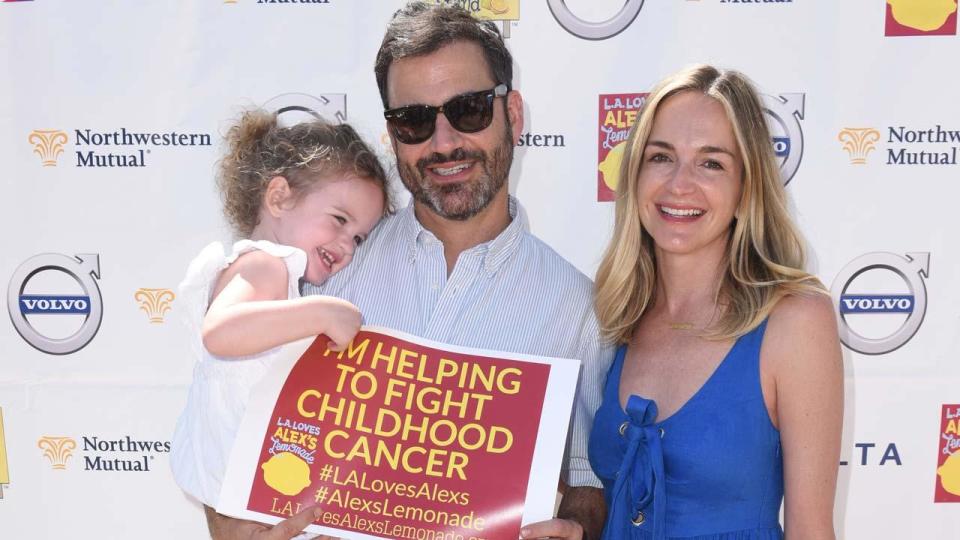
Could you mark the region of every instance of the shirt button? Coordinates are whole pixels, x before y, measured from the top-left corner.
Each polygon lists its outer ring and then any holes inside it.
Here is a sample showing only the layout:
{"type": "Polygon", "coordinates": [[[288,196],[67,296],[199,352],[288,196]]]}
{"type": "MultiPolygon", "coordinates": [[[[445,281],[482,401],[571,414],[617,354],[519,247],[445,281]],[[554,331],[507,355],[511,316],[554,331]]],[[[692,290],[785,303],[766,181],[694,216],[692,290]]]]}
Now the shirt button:
{"type": "Polygon", "coordinates": [[[619,434],[624,437],[629,424],[629,422],[624,422],[620,425],[619,430],[619,434]]]}
{"type": "Polygon", "coordinates": [[[638,527],[644,524],[645,522],[645,516],[643,512],[644,511],[638,511],[636,515],[632,520],[633,525],[638,527]]]}

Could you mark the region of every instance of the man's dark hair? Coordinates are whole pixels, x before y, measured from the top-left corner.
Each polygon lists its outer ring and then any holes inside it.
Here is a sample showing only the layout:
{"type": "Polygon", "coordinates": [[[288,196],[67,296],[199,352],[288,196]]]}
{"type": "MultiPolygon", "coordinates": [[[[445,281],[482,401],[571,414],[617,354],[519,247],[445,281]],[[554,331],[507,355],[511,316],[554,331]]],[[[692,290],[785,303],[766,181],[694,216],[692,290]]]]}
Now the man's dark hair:
{"type": "Polygon", "coordinates": [[[504,83],[512,90],[512,57],[505,45],[502,37],[494,22],[476,20],[467,9],[453,5],[438,5],[421,2],[412,2],[396,12],[389,23],[382,43],[376,57],[375,74],[384,107],[389,108],[387,93],[387,77],[390,66],[395,60],[426,55],[432,53],[449,44],[461,41],[473,42],[480,46],[495,83],[504,83]]]}

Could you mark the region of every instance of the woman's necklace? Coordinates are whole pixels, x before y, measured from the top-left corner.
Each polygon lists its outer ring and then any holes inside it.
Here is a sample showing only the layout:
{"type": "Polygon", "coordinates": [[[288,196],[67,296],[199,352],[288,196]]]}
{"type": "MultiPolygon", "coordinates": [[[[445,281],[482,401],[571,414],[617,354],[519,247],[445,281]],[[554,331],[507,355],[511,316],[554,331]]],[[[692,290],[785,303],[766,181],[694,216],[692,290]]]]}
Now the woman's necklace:
{"type": "Polygon", "coordinates": [[[694,328],[694,324],[689,322],[669,322],[668,327],[672,330],[689,330],[694,328]]]}

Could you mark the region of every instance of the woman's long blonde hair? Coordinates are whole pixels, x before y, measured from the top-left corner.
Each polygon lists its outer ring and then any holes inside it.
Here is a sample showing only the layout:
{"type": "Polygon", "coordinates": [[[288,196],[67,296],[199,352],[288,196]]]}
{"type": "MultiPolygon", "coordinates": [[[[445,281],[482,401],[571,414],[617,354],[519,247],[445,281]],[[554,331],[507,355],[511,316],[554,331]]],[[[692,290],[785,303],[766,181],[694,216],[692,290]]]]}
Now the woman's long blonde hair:
{"type": "Polygon", "coordinates": [[[722,71],[707,65],[696,65],[668,77],[650,93],[626,143],[616,195],[614,232],[597,272],[595,307],[604,338],[615,343],[626,343],[641,317],[654,301],[657,281],[657,269],[653,240],[641,224],[637,196],[637,181],[645,148],[659,106],[669,97],[682,91],[696,91],[716,99],[724,108],[731,122],[743,162],[743,181],[742,192],[729,240],[717,301],[720,308],[720,317],[704,334],[710,339],[728,339],[740,336],[759,325],[769,314],[779,299],[789,294],[824,293],[825,289],[815,277],[803,271],[805,256],[801,238],[788,212],[786,198],[760,99],[748,79],[737,71],[722,71]]]}

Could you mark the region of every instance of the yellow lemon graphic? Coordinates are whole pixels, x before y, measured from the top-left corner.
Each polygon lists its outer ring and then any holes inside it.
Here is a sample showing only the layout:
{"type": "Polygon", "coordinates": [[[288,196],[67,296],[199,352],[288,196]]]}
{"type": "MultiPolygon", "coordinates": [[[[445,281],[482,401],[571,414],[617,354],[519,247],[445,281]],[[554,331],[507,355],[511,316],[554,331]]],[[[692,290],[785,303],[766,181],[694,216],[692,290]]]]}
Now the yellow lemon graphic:
{"type": "Polygon", "coordinates": [[[892,15],[899,24],[922,31],[929,31],[938,29],[944,24],[949,16],[957,10],[956,0],[886,0],[892,9],[892,15]]]}
{"type": "Polygon", "coordinates": [[[622,142],[613,147],[598,167],[603,176],[604,182],[611,191],[616,191],[618,183],[618,179],[622,160],[626,145],[626,142],[622,142]]]}
{"type": "Polygon", "coordinates": [[[273,456],[265,463],[260,466],[264,473],[264,480],[266,484],[275,490],[287,496],[295,496],[312,483],[309,477],[310,469],[306,462],[290,452],[283,452],[273,456]]]}
{"type": "Polygon", "coordinates": [[[506,13],[509,9],[508,0],[483,0],[481,3],[481,8],[486,9],[493,12],[493,13],[500,14],[506,13]]]}
{"type": "Polygon", "coordinates": [[[941,484],[946,491],[954,495],[960,495],[960,452],[955,452],[937,469],[937,473],[941,480],[941,484]]]}

